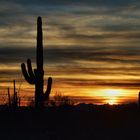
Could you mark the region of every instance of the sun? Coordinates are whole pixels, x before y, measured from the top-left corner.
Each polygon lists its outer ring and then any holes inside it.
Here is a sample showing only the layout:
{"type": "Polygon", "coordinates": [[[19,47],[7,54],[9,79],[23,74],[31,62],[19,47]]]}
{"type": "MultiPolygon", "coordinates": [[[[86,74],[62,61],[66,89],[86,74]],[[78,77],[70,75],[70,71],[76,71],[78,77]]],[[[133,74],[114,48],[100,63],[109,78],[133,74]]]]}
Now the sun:
{"type": "Polygon", "coordinates": [[[119,96],[124,92],[122,90],[112,89],[106,89],[104,92],[107,99],[106,102],[107,103],[111,105],[118,104],[119,100],[119,96]]]}
{"type": "Polygon", "coordinates": [[[118,100],[116,99],[110,99],[106,101],[109,105],[114,105],[118,103],[118,100]]]}

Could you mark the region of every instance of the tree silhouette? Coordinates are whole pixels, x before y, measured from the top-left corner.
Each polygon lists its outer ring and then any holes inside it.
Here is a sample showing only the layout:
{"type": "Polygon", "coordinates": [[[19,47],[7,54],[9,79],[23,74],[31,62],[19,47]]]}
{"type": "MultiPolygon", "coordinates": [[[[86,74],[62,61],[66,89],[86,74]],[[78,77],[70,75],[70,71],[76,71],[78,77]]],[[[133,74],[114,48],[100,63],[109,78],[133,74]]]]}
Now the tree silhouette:
{"type": "Polygon", "coordinates": [[[44,86],[44,78],[43,61],[43,44],[42,37],[43,39],[42,24],[42,18],[40,17],[38,17],[37,22],[37,44],[36,57],[36,61],[37,67],[33,72],[31,61],[29,58],[27,61],[27,69],[24,63],[21,64],[22,73],[23,73],[25,79],[28,83],[36,85],[35,86],[35,107],[38,108],[42,108],[43,106],[44,101],[48,100],[49,98],[50,93],[51,91],[52,83],[52,79],[50,76],[48,79],[47,89],[45,93],[44,92],[43,88],[44,86]]]}

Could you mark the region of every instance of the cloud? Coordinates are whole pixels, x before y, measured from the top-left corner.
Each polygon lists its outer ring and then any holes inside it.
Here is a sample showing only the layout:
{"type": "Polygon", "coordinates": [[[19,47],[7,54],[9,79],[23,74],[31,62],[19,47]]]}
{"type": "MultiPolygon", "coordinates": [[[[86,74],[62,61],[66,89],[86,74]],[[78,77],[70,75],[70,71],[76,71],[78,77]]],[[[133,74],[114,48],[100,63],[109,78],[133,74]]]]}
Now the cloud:
{"type": "Polygon", "coordinates": [[[85,87],[83,88],[102,88],[100,89],[108,88],[123,89],[132,90],[136,89],[135,90],[137,89],[138,91],[139,87],[140,80],[135,80],[129,79],[125,80],[121,79],[121,80],[116,79],[110,80],[112,79],[93,79],[91,80],[87,79],[83,79],[79,78],[81,79],[73,78],[75,79],[71,78],[70,79],[66,78],[63,78],[65,79],[61,78],[57,79],[55,77],[55,80],[65,84],[67,88],[70,87],[68,88],[75,86],[77,87],[77,89],[81,87],[81,88],[85,87]]]}
{"type": "MultiPolygon", "coordinates": [[[[94,47],[78,46],[72,46],[70,47],[64,46],[60,48],[57,46],[46,46],[48,47],[44,48],[44,59],[48,61],[48,63],[62,63],[66,62],[67,63],[87,61],[94,61],[98,62],[98,61],[114,63],[114,62],[125,63],[127,64],[130,63],[136,64],[140,62],[140,58],[139,53],[137,49],[132,51],[126,50],[128,49],[121,50],[120,48],[116,49],[111,49],[101,48],[99,49],[93,46],[94,47]]],[[[21,61],[27,58],[35,59],[35,56],[36,46],[32,47],[6,47],[6,46],[0,48],[0,62],[3,63],[10,63],[23,62],[21,61]]]]}
{"type": "Polygon", "coordinates": [[[61,87],[66,91],[68,87],[72,87],[73,90],[78,90],[77,88],[82,86],[83,89],[89,87],[97,87],[101,88],[108,87],[138,89],[139,84],[140,57],[139,52],[140,22],[139,18],[140,14],[140,2],[137,0],[116,0],[118,1],[110,0],[68,0],[67,1],[61,0],[44,0],[40,1],[36,0],[6,0],[8,1],[1,0],[0,3],[0,63],[0,83],[9,82],[9,80],[15,79],[21,73],[20,66],[21,63],[26,62],[27,58],[31,58],[34,67],[36,54],[35,52],[36,44],[36,19],[38,15],[43,16],[44,46],[44,60],[45,78],[47,79],[48,75],[52,75],[54,79],[54,86],[61,87]]]}
{"type": "MultiPolygon", "coordinates": [[[[39,1],[37,0],[29,0],[31,1],[25,0],[7,0],[7,2],[13,3],[28,4],[34,4],[32,5],[37,4],[50,4],[57,5],[62,4],[60,5],[65,4],[77,4],[75,3],[80,4],[87,4],[92,5],[90,4],[97,5],[112,5],[110,6],[115,5],[115,6],[118,5],[123,5],[130,4],[135,2],[139,2],[136,0],[122,0],[124,1],[120,0],[115,1],[113,0],[105,0],[107,1],[101,0],[93,0],[95,1],[89,0],[81,0],[79,3],[79,0],[66,0],[68,1],[62,0],[57,1],[59,0],[50,0],[52,1],[46,0],[39,1]]],[[[1,2],[5,2],[6,1],[2,0],[1,2]]]]}

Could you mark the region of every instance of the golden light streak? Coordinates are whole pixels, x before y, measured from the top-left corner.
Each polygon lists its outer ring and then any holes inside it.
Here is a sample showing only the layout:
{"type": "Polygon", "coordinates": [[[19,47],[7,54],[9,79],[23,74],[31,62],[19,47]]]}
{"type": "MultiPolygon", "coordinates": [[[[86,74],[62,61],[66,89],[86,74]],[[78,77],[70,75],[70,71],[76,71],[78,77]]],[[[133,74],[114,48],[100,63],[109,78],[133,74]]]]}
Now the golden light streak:
{"type": "Polygon", "coordinates": [[[100,100],[98,104],[108,104],[112,105],[116,104],[120,104],[128,102],[133,102],[137,101],[137,98],[138,90],[123,89],[119,89],[115,88],[117,89],[113,88],[115,89],[108,88],[104,89],[104,88],[102,89],[98,88],[100,89],[96,88],[98,89],[90,88],[92,89],[87,89],[87,91],[83,91],[88,93],[86,95],[91,98],[94,99],[100,99],[101,101],[100,100]]]}
{"type": "Polygon", "coordinates": [[[104,89],[105,96],[110,97],[116,97],[121,95],[122,93],[123,95],[123,90],[110,89],[106,89],[105,91],[104,89]]]}

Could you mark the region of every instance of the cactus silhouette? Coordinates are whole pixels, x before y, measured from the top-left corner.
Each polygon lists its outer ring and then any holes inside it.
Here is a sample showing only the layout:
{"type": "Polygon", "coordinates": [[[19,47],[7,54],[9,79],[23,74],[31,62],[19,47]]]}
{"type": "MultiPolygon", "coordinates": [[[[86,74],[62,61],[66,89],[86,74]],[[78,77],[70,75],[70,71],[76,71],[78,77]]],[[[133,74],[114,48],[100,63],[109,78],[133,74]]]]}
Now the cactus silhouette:
{"type": "Polygon", "coordinates": [[[25,79],[28,83],[36,85],[35,86],[35,107],[38,108],[42,108],[44,103],[45,100],[46,102],[49,98],[50,93],[51,91],[52,83],[52,79],[50,76],[48,79],[47,88],[45,94],[43,89],[44,85],[44,78],[43,61],[43,44],[42,37],[43,39],[42,25],[42,21],[41,17],[38,17],[37,22],[37,41],[36,58],[36,63],[37,67],[33,72],[31,61],[29,58],[27,61],[27,69],[24,63],[21,64],[22,73],[23,73],[25,79]]]}
{"type": "Polygon", "coordinates": [[[10,92],[10,88],[8,88],[8,104],[10,108],[11,106],[11,101],[10,92]]]}
{"type": "Polygon", "coordinates": [[[13,88],[14,92],[12,100],[12,107],[14,108],[18,108],[16,107],[20,106],[20,97],[18,97],[18,94],[16,90],[16,81],[15,80],[13,81],[14,89],[13,88]]]}
{"type": "Polygon", "coordinates": [[[138,99],[139,111],[140,109],[140,93],[139,91],[138,99]]]}
{"type": "Polygon", "coordinates": [[[9,107],[16,109],[18,107],[20,107],[20,97],[19,97],[17,92],[16,89],[16,82],[14,79],[13,84],[14,88],[13,89],[13,96],[10,95],[10,88],[8,88],[8,101],[9,107]]]}

